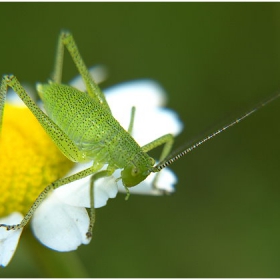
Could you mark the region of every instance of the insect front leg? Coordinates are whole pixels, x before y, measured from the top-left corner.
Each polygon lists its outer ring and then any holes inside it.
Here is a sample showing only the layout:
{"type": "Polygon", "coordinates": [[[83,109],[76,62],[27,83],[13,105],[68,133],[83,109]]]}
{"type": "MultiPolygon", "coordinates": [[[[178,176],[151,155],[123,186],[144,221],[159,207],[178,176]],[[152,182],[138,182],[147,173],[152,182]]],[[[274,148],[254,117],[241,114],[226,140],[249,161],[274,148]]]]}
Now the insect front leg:
{"type": "MultiPolygon", "coordinates": [[[[169,154],[172,148],[174,141],[174,136],[171,134],[166,134],[147,144],[142,147],[141,147],[144,152],[147,152],[159,146],[164,144],[164,145],[159,161],[161,162],[165,160],[169,154]]],[[[153,185],[156,189],[157,188],[156,185],[158,179],[160,175],[160,173],[157,173],[153,181],[153,185]]]]}
{"type": "Polygon", "coordinates": [[[171,134],[166,134],[147,144],[140,148],[145,152],[149,152],[148,151],[152,150],[157,147],[164,144],[164,147],[159,160],[160,162],[164,160],[169,154],[172,148],[174,141],[174,136],[171,134]]]}

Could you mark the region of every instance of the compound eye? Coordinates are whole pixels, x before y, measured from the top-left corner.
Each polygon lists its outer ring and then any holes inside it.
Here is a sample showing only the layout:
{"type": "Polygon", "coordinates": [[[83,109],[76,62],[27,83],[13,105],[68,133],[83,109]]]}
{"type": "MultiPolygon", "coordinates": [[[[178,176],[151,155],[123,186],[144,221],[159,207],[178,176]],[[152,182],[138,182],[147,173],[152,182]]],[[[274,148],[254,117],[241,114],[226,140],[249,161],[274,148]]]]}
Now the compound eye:
{"type": "Polygon", "coordinates": [[[134,176],[136,176],[137,175],[139,171],[138,168],[134,167],[133,167],[131,171],[131,175],[134,176]]]}

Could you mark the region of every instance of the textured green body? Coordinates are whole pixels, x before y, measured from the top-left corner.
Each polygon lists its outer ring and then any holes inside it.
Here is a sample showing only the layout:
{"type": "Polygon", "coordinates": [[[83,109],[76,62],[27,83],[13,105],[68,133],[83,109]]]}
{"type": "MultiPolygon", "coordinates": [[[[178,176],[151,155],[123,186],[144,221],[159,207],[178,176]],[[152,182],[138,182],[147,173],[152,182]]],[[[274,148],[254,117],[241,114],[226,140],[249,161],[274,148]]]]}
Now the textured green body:
{"type": "Polygon", "coordinates": [[[38,86],[40,96],[44,104],[45,109],[48,115],[65,133],[74,143],[82,154],[85,161],[93,160],[99,163],[108,164],[115,169],[120,168],[124,168],[132,163],[136,166],[143,165],[148,169],[152,166],[149,156],[143,152],[141,148],[124,128],[118,123],[109,110],[97,101],[92,98],[86,93],[69,86],[61,84],[51,83],[38,86]]]}

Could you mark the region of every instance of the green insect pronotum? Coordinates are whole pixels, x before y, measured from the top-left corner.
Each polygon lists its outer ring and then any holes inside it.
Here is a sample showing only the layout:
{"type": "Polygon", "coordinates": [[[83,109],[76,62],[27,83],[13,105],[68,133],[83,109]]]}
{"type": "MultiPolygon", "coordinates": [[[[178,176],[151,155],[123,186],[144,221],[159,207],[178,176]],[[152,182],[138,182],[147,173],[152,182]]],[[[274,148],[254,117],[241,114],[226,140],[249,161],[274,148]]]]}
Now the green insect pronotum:
{"type": "MultiPolygon", "coordinates": [[[[138,145],[131,135],[133,124],[135,108],[132,108],[129,127],[127,132],[112,115],[104,95],[90,74],[81,57],[72,35],[67,32],[61,32],[59,39],[53,78],[48,84],[38,84],[37,89],[47,113],[46,115],[28,95],[14,75],[8,75],[3,77],[0,90],[0,129],[1,129],[6,95],[8,87],[12,88],[27,106],[50,137],[65,156],[75,162],[84,162],[93,160],[93,166],[71,176],[57,180],[46,187],[38,197],[20,224],[12,225],[0,224],[0,228],[5,226],[7,230],[14,230],[22,228],[28,223],[34,212],[50,191],[69,183],[91,175],[91,193],[94,194],[94,186],[97,179],[112,175],[116,169],[121,169],[121,179],[127,191],[127,198],[129,193],[129,188],[138,184],[146,178],[151,172],[158,172],[205,142],[253,113],[263,106],[278,98],[280,94],[275,95],[221,129],[201,140],[170,159],[166,160],[171,150],[174,140],[173,136],[169,134],[163,136],[142,147],[138,145]],[[82,92],[70,86],[61,84],[64,51],[64,47],[67,48],[86,86],[86,92],[82,92]],[[146,153],[160,145],[164,145],[159,164],[154,166],[155,160],[146,153]],[[108,163],[106,170],[100,169],[108,163]]],[[[94,203],[91,195],[90,225],[86,236],[91,238],[95,217],[94,203]]]]}

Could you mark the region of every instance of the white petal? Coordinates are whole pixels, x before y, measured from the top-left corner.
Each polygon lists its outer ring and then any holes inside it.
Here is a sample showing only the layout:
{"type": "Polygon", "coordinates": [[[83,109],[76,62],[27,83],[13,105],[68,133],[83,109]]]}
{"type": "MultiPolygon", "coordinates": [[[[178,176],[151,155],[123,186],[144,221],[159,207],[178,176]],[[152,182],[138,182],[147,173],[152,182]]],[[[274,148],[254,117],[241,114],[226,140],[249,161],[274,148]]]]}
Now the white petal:
{"type": "MultiPolygon", "coordinates": [[[[1,227],[0,230],[0,265],[3,266],[7,266],[13,256],[15,251],[17,247],[20,236],[23,229],[6,231],[6,229],[1,227]]],[[[8,216],[0,219],[0,223],[2,224],[6,224],[11,225],[20,223],[23,218],[23,215],[17,212],[14,212],[8,216]]]]}
{"type": "Polygon", "coordinates": [[[93,165],[93,161],[89,161],[91,162],[83,163],[79,163],[75,164],[73,168],[70,171],[65,177],[67,177],[71,175],[75,174],[92,166],[93,165]]]}
{"type": "Polygon", "coordinates": [[[120,109],[118,107],[125,108],[131,108],[132,106],[143,107],[147,108],[164,106],[166,103],[166,93],[164,89],[156,82],[148,79],[138,80],[126,82],[113,86],[104,90],[103,91],[109,104],[110,108],[112,108],[112,111],[120,109]]]}
{"type": "Polygon", "coordinates": [[[63,252],[75,250],[79,246],[82,244],[87,244],[91,241],[86,236],[89,224],[89,217],[85,208],[71,206],[62,202],[53,192],[46,198],[35,212],[31,222],[33,233],[40,242],[51,249],[63,252]]]}
{"type": "MultiPolygon", "coordinates": [[[[173,171],[168,168],[166,168],[162,170],[161,169],[160,173],[156,186],[156,188],[153,188],[152,184],[155,177],[156,173],[153,173],[148,176],[147,179],[142,182],[136,186],[134,187],[129,188],[130,193],[133,194],[154,195],[162,195],[166,193],[169,194],[175,191],[174,185],[177,183],[177,178],[173,171]]],[[[121,182],[121,180],[119,184],[118,182],[120,192],[126,192],[126,191],[121,182]]],[[[118,171],[114,173],[114,176],[120,176],[120,172],[118,171]]]]}
{"type": "Polygon", "coordinates": [[[142,108],[136,108],[135,118],[134,123],[134,128],[132,134],[133,137],[137,142],[140,146],[142,146],[149,143],[166,134],[170,133],[175,136],[181,132],[183,128],[183,124],[176,113],[170,109],[160,108],[156,108],[150,111],[142,108]]]}
{"type": "Polygon", "coordinates": [[[141,108],[145,109],[149,112],[153,108],[163,106],[166,102],[166,94],[163,88],[159,84],[154,81],[150,80],[137,80],[135,81],[127,82],[116,85],[106,89],[103,91],[105,96],[113,115],[120,123],[127,130],[129,123],[130,119],[131,109],[134,105],[136,108],[136,112],[141,108]]]}
{"type": "MultiPolygon", "coordinates": [[[[88,69],[95,82],[98,84],[105,80],[107,78],[107,74],[106,67],[102,65],[97,65],[88,69]]],[[[86,89],[85,85],[81,76],[79,75],[73,79],[68,84],[80,90],[81,91],[85,91],[86,89]]]]}
{"type": "Polygon", "coordinates": [[[120,84],[104,91],[107,100],[114,116],[126,130],[128,129],[131,113],[132,106],[136,107],[134,126],[132,135],[141,147],[142,146],[166,134],[170,133],[176,136],[182,131],[183,125],[178,116],[174,111],[164,108],[160,108],[165,104],[166,98],[166,94],[162,87],[156,82],[149,80],[139,80],[120,84]]]}
{"type": "MultiPolygon", "coordinates": [[[[68,184],[63,186],[59,188],[54,191],[57,196],[65,203],[70,205],[90,208],[90,176],[82,179],[68,184]]],[[[112,176],[99,179],[95,182],[94,202],[95,208],[99,208],[105,206],[109,198],[113,198],[116,197],[118,190],[116,179],[112,176]]]]}
{"type": "MultiPolygon", "coordinates": [[[[166,193],[170,193],[175,192],[175,188],[174,185],[177,184],[177,177],[174,172],[170,169],[168,168],[166,168],[162,170],[161,169],[160,174],[156,185],[158,189],[165,191],[166,193]]],[[[156,174],[152,174],[151,182],[156,174]]]]}

